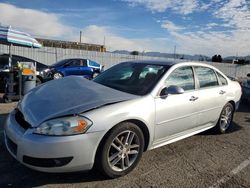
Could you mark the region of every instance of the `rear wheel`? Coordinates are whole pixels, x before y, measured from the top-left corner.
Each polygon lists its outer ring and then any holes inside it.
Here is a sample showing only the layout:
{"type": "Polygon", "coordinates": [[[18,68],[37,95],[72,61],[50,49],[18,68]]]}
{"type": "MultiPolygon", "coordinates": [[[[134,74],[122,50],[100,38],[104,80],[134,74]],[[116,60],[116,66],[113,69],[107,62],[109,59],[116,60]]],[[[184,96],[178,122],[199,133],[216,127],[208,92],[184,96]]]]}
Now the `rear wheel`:
{"type": "Polygon", "coordinates": [[[41,83],[42,85],[42,81],[41,78],[37,77],[36,78],[36,86],[40,85],[41,83]]]}
{"type": "Polygon", "coordinates": [[[115,127],[109,134],[107,138],[99,148],[99,152],[97,154],[97,167],[105,176],[110,178],[114,178],[125,175],[134,169],[138,163],[142,155],[144,146],[144,139],[142,131],[139,127],[132,123],[127,122],[123,122],[115,127]]]}
{"type": "Polygon", "coordinates": [[[99,74],[100,73],[95,72],[92,77],[93,78],[97,77],[99,74]]]}
{"type": "Polygon", "coordinates": [[[218,132],[223,134],[227,132],[227,130],[231,127],[233,118],[234,110],[234,108],[232,104],[231,103],[227,103],[223,108],[216,126],[216,128],[218,132]]]}

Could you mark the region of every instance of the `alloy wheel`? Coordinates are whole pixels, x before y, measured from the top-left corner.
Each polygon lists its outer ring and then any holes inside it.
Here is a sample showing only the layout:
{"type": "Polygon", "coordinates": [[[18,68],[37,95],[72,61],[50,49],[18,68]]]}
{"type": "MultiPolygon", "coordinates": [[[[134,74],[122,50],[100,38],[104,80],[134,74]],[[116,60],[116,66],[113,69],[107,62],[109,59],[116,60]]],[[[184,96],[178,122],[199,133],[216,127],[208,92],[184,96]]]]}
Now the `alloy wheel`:
{"type": "Polygon", "coordinates": [[[59,79],[63,77],[62,74],[58,73],[56,73],[53,75],[53,79],[59,79]]]}
{"type": "Polygon", "coordinates": [[[227,130],[231,123],[233,114],[233,110],[231,106],[227,106],[223,109],[220,119],[220,127],[223,132],[227,130]]]}
{"type": "Polygon", "coordinates": [[[135,132],[129,130],[121,132],[118,136],[115,137],[110,146],[108,152],[108,163],[111,169],[117,172],[120,172],[125,170],[129,168],[136,160],[139,153],[140,148],[139,139],[135,132]]]}

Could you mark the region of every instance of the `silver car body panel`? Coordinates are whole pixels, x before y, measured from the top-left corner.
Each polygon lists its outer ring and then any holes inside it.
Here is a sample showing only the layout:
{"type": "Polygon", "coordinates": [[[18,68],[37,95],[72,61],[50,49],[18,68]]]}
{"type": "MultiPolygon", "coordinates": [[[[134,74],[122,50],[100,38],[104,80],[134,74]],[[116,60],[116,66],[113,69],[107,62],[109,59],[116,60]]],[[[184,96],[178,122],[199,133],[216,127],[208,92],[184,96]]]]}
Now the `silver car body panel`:
{"type": "Polygon", "coordinates": [[[5,143],[8,150],[11,155],[23,164],[33,169],[41,171],[50,172],[58,172],[62,171],[65,172],[78,171],[92,168],[94,163],[95,155],[98,145],[101,139],[104,135],[104,132],[96,132],[85,134],[72,136],[62,137],[58,137],[44,136],[33,134],[33,129],[28,129],[26,132],[15,120],[15,113],[13,110],[9,115],[6,121],[5,132],[5,143]],[[39,158],[58,158],[63,157],[74,156],[73,160],[68,164],[66,166],[49,168],[43,167],[38,167],[23,163],[23,155],[39,158]],[[7,143],[7,137],[13,142],[18,144],[17,149],[17,153],[15,154],[11,150],[7,143]]]}
{"type": "Polygon", "coordinates": [[[36,127],[46,120],[64,116],[69,115],[73,115],[109,104],[115,103],[132,99],[139,97],[137,96],[112,89],[88,80],[82,77],[74,76],[69,76],[58,80],[54,80],[42,85],[35,88],[32,91],[25,95],[22,101],[18,107],[23,114],[25,114],[25,119],[32,127],[36,127]]]}
{"type": "MultiPolygon", "coordinates": [[[[51,168],[43,168],[26,165],[37,170],[52,172],[59,172],[81,170],[86,170],[92,168],[97,147],[100,143],[103,137],[108,131],[121,122],[126,121],[139,121],[148,129],[149,137],[148,150],[156,148],[179,140],[206,130],[215,126],[219,118],[221,110],[226,103],[230,101],[235,103],[235,107],[237,110],[241,95],[241,89],[238,83],[230,80],[219,70],[207,64],[187,62],[189,63],[178,63],[173,65],[162,78],[155,87],[152,92],[145,96],[135,96],[107,88],[96,83],[90,83],[88,91],[92,93],[87,95],[89,100],[84,100],[80,103],[83,92],[79,95],[73,95],[71,91],[77,92],[81,87],[79,82],[83,80],[79,80],[66,91],[71,97],[75,97],[72,103],[60,96],[60,90],[57,92],[53,90],[57,82],[52,82],[49,87],[45,85],[41,87],[52,89],[47,92],[40,88],[34,90],[25,97],[19,106],[24,115],[26,120],[37,125],[47,119],[61,116],[66,114],[79,113],[92,121],[93,125],[88,129],[87,133],[75,136],[67,136],[59,137],[36,135],[32,133],[34,128],[31,128],[24,132],[19,130],[17,131],[19,125],[15,122],[14,111],[9,116],[5,127],[6,137],[10,138],[13,142],[18,144],[17,159],[22,163],[22,155],[27,154],[37,157],[70,156],[68,155],[77,156],[67,166],[51,168]],[[191,91],[176,95],[169,95],[164,98],[159,97],[160,90],[165,87],[164,82],[174,69],[183,66],[204,66],[209,67],[217,71],[227,79],[228,84],[225,86],[219,86],[191,91]],[[189,101],[192,96],[198,97],[197,101],[189,101]],[[60,103],[68,103],[67,107],[60,103]],[[53,104],[59,105],[61,107],[54,107],[53,104]],[[221,90],[225,91],[224,94],[220,94],[221,90]],[[98,89],[93,88],[100,88],[102,92],[97,91],[98,89]],[[53,96],[48,94],[53,92],[53,96]],[[34,103],[37,107],[32,106],[34,103]],[[46,97],[42,96],[46,93],[46,97]],[[101,101],[98,97],[102,97],[101,101]],[[88,101],[86,106],[85,101],[88,101]]],[[[62,79],[60,85],[70,80],[62,79]]]]}

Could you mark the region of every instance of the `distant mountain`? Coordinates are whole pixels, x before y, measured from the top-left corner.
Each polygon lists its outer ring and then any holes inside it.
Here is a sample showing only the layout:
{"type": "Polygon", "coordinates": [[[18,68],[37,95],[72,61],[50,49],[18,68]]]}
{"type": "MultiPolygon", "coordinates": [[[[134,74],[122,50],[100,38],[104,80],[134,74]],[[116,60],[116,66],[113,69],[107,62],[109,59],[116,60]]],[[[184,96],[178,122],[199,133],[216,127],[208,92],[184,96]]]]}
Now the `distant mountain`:
{"type": "MultiPolygon", "coordinates": [[[[158,52],[147,52],[143,53],[138,53],[141,55],[155,57],[173,58],[179,59],[183,59],[199,61],[209,61],[211,58],[207,56],[203,55],[195,55],[179,54],[164,53],[158,52]]],[[[123,54],[127,54],[127,55],[131,53],[130,51],[122,50],[115,50],[117,51],[113,51],[113,53],[123,54]]]]}
{"type": "Polygon", "coordinates": [[[250,60],[250,55],[246,56],[237,56],[239,57],[235,56],[229,56],[222,59],[228,60],[230,60],[239,59],[250,60]]]}
{"type": "Polygon", "coordinates": [[[131,53],[131,52],[124,50],[117,50],[112,52],[113,53],[122,54],[126,54],[127,55],[131,53]]]}
{"type": "MultiPolygon", "coordinates": [[[[182,54],[173,54],[169,53],[153,52],[147,52],[143,53],[138,53],[141,55],[155,57],[173,58],[182,59],[198,61],[211,61],[211,57],[203,55],[198,54],[194,55],[182,54]]],[[[233,56],[223,57],[222,56],[223,60],[229,61],[237,58],[240,59],[250,60],[250,55],[246,56],[240,57],[233,56]]],[[[124,54],[128,55],[132,52],[124,50],[123,50],[115,50],[117,51],[113,51],[113,53],[124,54]]]]}

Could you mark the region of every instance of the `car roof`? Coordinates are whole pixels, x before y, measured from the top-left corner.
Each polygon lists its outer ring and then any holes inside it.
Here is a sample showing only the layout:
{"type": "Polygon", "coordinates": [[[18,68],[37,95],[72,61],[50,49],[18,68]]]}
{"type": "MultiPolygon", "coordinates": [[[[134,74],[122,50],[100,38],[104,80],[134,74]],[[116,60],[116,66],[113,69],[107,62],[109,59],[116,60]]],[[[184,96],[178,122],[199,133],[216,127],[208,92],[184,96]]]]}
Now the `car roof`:
{"type": "Polygon", "coordinates": [[[125,63],[140,63],[145,64],[160,65],[166,65],[171,66],[178,63],[183,62],[184,61],[171,60],[167,61],[169,60],[134,60],[130,61],[123,62],[125,63]]]}
{"type": "Polygon", "coordinates": [[[210,64],[212,63],[204,62],[200,62],[188,60],[133,60],[131,61],[127,61],[123,63],[140,63],[144,64],[159,65],[164,65],[171,66],[179,64],[179,65],[183,64],[181,65],[199,66],[204,66],[212,68],[216,68],[210,64]]]}
{"type": "Polygon", "coordinates": [[[209,63],[203,62],[199,62],[188,60],[173,60],[175,59],[171,60],[157,60],[151,59],[153,60],[135,60],[123,62],[124,63],[139,63],[146,64],[159,65],[163,65],[172,66],[178,64],[192,65],[209,66],[210,66],[209,63]]]}

